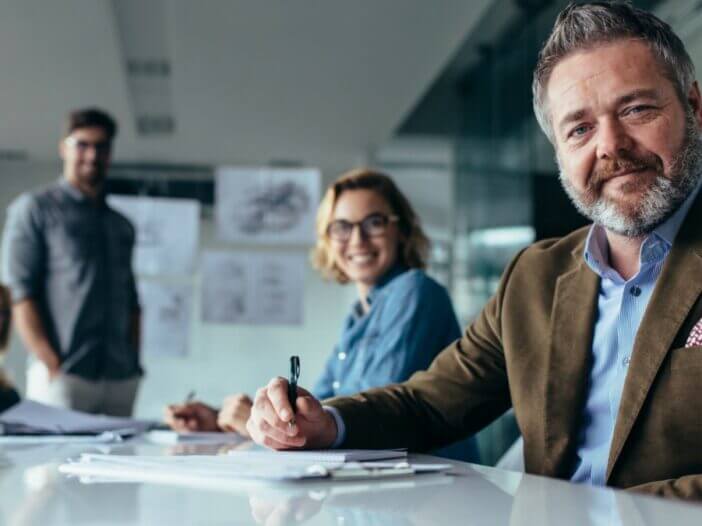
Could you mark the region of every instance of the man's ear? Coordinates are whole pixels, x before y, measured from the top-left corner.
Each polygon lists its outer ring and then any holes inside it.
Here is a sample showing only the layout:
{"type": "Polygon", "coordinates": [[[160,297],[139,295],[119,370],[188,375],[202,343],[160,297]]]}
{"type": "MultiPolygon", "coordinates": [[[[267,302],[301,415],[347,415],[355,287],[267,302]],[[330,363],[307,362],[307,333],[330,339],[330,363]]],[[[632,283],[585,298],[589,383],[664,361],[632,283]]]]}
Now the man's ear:
{"type": "Polygon", "coordinates": [[[697,81],[694,81],[688,93],[687,99],[695,117],[695,120],[700,128],[702,128],[702,96],[700,93],[699,85],[697,81]]]}
{"type": "Polygon", "coordinates": [[[59,155],[62,160],[65,160],[66,154],[65,149],[66,151],[66,148],[65,139],[63,139],[59,142],[58,147],[58,151],[59,155]]]}

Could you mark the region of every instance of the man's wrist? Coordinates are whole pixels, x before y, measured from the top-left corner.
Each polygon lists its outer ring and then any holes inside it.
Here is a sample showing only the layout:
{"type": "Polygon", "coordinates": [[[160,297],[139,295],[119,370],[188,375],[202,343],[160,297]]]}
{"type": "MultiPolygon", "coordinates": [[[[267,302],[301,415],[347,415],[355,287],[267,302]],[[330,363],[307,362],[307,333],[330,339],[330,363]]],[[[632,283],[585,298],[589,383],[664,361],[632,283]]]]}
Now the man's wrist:
{"type": "Polygon", "coordinates": [[[336,436],[333,441],[329,446],[329,448],[334,449],[339,448],[344,441],[346,434],[346,430],[344,422],[339,410],[331,406],[323,406],[324,411],[331,415],[335,424],[336,430],[336,436]]]}

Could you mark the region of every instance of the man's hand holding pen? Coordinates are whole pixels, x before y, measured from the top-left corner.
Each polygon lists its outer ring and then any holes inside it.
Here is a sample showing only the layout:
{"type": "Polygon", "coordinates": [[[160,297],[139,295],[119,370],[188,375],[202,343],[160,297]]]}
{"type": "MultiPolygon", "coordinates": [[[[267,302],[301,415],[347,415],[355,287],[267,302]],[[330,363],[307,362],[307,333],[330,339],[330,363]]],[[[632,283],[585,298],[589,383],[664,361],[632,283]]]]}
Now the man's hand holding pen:
{"type": "Polygon", "coordinates": [[[257,391],[247,426],[250,436],[255,442],[272,449],[290,449],[301,448],[322,449],[330,447],[336,439],[337,433],[336,421],[332,415],[325,411],[319,401],[306,390],[298,386],[294,409],[290,403],[288,392],[289,381],[284,378],[278,377],[273,379],[264,387],[257,391]]]}

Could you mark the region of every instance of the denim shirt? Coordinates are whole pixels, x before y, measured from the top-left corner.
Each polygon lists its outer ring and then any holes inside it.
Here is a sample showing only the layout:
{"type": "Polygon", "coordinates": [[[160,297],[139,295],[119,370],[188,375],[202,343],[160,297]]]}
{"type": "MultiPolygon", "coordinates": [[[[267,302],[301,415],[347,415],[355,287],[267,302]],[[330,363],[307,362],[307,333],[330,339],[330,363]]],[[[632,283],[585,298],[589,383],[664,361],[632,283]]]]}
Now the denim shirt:
{"type": "MultiPolygon", "coordinates": [[[[415,371],[427,369],[437,354],[461,336],[461,331],[448,294],[444,288],[420,270],[395,267],[376,284],[368,295],[369,310],[363,314],[360,302],[356,302],[344,323],[339,343],[327,361],[324,371],[312,391],[316,398],[322,399],[340,395],[346,396],[375,387],[406,381],[415,371]]],[[[472,436],[433,452],[434,455],[470,462],[480,462],[476,439],[472,436]]],[[[344,440],[345,428],[339,415],[332,412],[340,430],[335,448],[344,440]]]]}
{"type": "Polygon", "coordinates": [[[356,302],[344,323],[339,342],[328,359],[323,373],[313,388],[314,395],[321,399],[342,395],[346,396],[371,388],[404,381],[416,371],[426,369],[439,352],[460,337],[461,332],[447,291],[440,285],[420,270],[395,267],[386,274],[370,291],[367,299],[370,306],[368,312],[363,313],[360,301],[356,302]]]}

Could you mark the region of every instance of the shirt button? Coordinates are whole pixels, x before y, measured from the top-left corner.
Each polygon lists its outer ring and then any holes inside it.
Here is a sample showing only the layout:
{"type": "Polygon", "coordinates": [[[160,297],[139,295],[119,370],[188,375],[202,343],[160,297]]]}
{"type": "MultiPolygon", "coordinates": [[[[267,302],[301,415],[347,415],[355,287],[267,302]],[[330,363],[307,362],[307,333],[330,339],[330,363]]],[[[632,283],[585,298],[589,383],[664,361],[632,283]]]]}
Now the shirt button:
{"type": "Polygon", "coordinates": [[[637,286],[635,286],[630,289],[630,294],[636,297],[640,296],[641,292],[642,292],[640,288],[637,286]]]}
{"type": "Polygon", "coordinates": [[[623,358],[622,363],[623,366],[626,367],[629,365],[630,361],[630,356],[627,356],[623,358]]]}
{"type": "Polygon", "coordinates": [[[340,382],[338,381],[334,381],[332,384],[333,389],[337,390],[338,389],[340,388],[340,382]]]}
{"type": "Polygon", "coordinates": [[[339,352],[338,355],[338,359],[342,361],[346,359],[347,355],[345,352],[339,352]]]}

